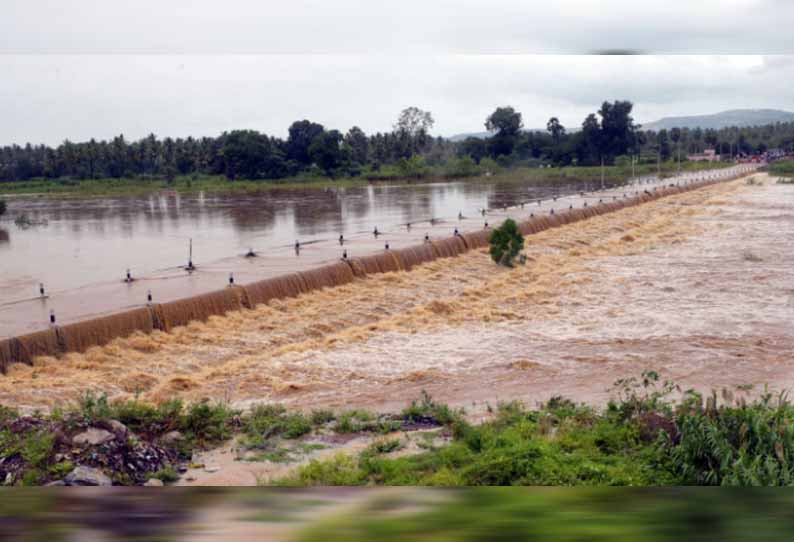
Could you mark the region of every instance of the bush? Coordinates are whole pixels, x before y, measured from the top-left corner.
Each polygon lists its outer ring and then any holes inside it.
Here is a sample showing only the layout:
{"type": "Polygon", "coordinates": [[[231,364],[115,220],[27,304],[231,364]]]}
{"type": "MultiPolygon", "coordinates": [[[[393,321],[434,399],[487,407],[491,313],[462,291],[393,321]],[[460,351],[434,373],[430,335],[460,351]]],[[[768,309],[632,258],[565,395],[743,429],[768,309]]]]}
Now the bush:
{"type": "Polygon", "coordinates": [[[490,158],[483,158],[480,162],[480,167],[483,172],[488,173],[494,174],[500,172],[502,168],[497,162],[490,158]]]}
{"type": "Polygon", "coordinates": [[[290,478],[281,482],[282,485],[309,486],[323,485],[330,486],[348,486],[363,485],[366,481],[366,476],[359,468],[357,462],[354,458],[339,452],[330,459],[325,461],[311,460],[309,464],[301,468],[290,478]]]}
{"type": "Polygon", "coordinates": [[[278,436],[287,439],[296,439],[312,431],[312,421],[300,412],[292,413],[287,413],[285,408],[280,405],[258,405],[253,407],[244,422],[244,429],[246,436],[245,444],[248,448],[267,449],[273,445],[269,439],[278,436]]]}
{"type": "Polygon", "coordinates": [[[80,422],[86,425],[92,425],[99,422],[113,419],[114,413],[111,407],[106,394],[95,395],[91,392],[87,392],[82,396],[78,402],[77,407],[72,417],[75,421],[80,422]]]}
{"type": "Polygon", "coordinates": [[[337,433],[344,434],[356,433],[371,430],[374,425],[375,416],[370,412],[363,410],[351,410],[343,412],[338,416],[335,430],[337,433]]]}
{"type": "Polygon", "coordinates": [[[216,444],[229,439],[232,435],[231,421],[239,413],[220,403],[214,404],[208,401],[192,404],[182,419],[182,428],[187,438],[195,442],[200,446],[216,444]]]}
{"type": "Polygon", "coordinates": [[[398,161],[396,165],[400,175],[405,178],[413,178],[418,179],[424,177],[428,172],[424,158],[418,155],[413,155],[408,158],[403,158],[398,161]]]}
{"type": "Polygon", "coordinates": [[[7,209],[7,205],[5,201],[4,200],[0,200],[0,216],[4,215],[6,213],[7,209]]]}
{"type": "Polygon", "coordinates": [[[497,264],[512,267],[516,257],[524,247],[524,239],[519,230],[515,221],[509,218],[504,221],[502,225],[492,233],[490,240],[490,254],[492,258],[497,264]]]}
{"type": "Polygon", "coordinates": [[[171,466],[167,466],[153,473],[148,477],[160,480],[164,483],[174,483],[178,481],[180,477],[178,472],[171,466]]]}
{"type": "Polygon", "coordinates": [[[402,410],[401,417],[407,422],[415,422],[432,421],[441,425],[451,425],[462,418],[462,412],[458,411],[453,411],[448,405],[436,403],[426,391],[422,391],[422,396],[420,401],[413,400],[411,405],[402,410]]]}
{"type": "Polygon", "coordinates": [[[790,177],[794,177],[794,160],[781,160],[773,163],[768,168],[771,175],[785,176],[790,177]]]}
{"type": "MultiPolygon", "coordinates": [[[[341,455],[325,461],[317,460],[302,468],[285,483],[309,485],[369,483],[391,485],[509,485],[515,484],[550,485],[608,485],[667,484],[673,481],[669,474],[657,466],[659,462],[654,442],[645,442],[640,439],[639,425],[636,420],[623,421],[616,416],[599,414],[592,409],[561,398],[556,398],[541,410],[531,411],[518,402],[500,404],[495,418],[480,425],[471,425],[460,417],[452,425],[452,443],[417,454],[398,457],[383,456],[400,447],[400,440],[377,440],[355,458],[341,455]]],[[[429,412],[446,410],[427,399],[420,403],[416,402],[404,411],[405,417],[424,418],[429,412]]]]}
{"type": "Polygon", "coordinates": [[[458,159],[452,159],[445,165],[444,172],[445,177],[453,178],[468,177],[476,175],[479,173],[479,169],[477,165],[470,156],[466,155],[458,159]]]}
{"type": "Polygon", "coordinates": [[[318,409],[311,412],[311,420],[313,425],[323,425],[330,422],[335,420],[335,416],[333,412],[329,410],[322,409],[318,409]]]}
{"type": "Polygon", "coordinates": [[[794,408],[782,395],[776,399],[767,394],[754,403],[719,404],[714,392],[704,403],[703,396],[692,394],[690,400],[679,407],[676,422],[681,434],[680,443],[666,443],[671,459],[673,471],[679,476],[683,484],[736,486],[789,486],[794,484],[794,466],[791,460],[794,455],[794,408]]]}

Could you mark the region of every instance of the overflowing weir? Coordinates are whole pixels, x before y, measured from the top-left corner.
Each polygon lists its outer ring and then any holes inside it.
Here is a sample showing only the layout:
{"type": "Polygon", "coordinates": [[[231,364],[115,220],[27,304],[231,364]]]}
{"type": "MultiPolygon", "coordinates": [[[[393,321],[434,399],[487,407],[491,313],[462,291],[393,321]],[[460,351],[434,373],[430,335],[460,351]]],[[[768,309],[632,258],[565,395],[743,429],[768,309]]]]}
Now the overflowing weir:
{"type": "MultiPolygon", "coordinates": [[[[156,330],[166,332],[194,321],[205,321],[211,316],[247,309],[278,299],[293,297],[316,290],[335,287],[375,274],[410,270],[419,265],[441,258],[451,258],[470,250],[487,247],[492,230],[484,229],[479,231],[461,233],[452,237],[428,241],[423,244],[396,250],[386,250],[371,255],[348,259],[306,271],[291,273],[241,286],[231,286],[222,290],[161,304],[155,304],[81,322],[60,326],[54,326],[42,331],[0,340],[0,373],[4,373],[10,363],[32,364],[35,358],[41,356],[58,356],[70,352],[82,352],[93,346],[102,346],[117,338],[127,337],[137,332],[150,333],[156,330]]],[[[683,186],[672,185],[603,203],[536,216],[518,224],[522,235],[532,235],[550,229],[676,194],[744,176],[744,171],[731,177],[692,182],[683,186]]]]}

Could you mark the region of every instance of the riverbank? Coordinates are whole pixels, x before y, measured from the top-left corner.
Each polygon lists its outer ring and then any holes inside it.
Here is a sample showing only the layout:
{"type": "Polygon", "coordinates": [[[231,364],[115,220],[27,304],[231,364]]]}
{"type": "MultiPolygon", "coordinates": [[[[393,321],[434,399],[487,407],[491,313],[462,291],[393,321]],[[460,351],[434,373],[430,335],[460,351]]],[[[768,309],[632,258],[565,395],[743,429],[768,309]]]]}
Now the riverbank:
{"type": "MultiPolygon", "coordinates": [[[[238,192],[243,193],[297,189],[318,190],[359,187],[374,183],[389,184],[444,182],[455,181],[489,183],[520,181],[525,182],[529,179],[548,182],[601,181],[601,167],[565,167],[561,168],[519,168],[500,170],[489,176],[483,173],[463,177],[443,174],[443,170],[431,169],[421,177],[408,179],[397,176],[387,176],[368,179],[364,177],[349,177],[337,179],[310,177],[301,177],[273,180],[230,180],[223,176],[178,176],[170,183],[163,178],[82,179],[38,179],[27,181],[0,183],[0,195],[12,196],[43,195],[74,196],[132,196],[167,191],[186,193],[238,192]]],[[[623,182],[632,176],[631,166],[611,166],[605,168],[605,182],[612,184],[623,182]]],[[[684,162],[680,165],[683,172],[691,172],[732,166],[732,163],[684,162]]],[[[636,166],[635,173],[639,176],[657,174],[657,165],[636,166]]],[[[678,163],[664,162],[659,169],[664,176],[678,172],[678,163]]]]}
{"type": "Polygon", "coordinates": [[[768,166],[768,171],[771,176],[778,176],[787,178],[790,182],[792,177],[794,177],[794,160],[780,160],[775,162],[774,162],[768,166]]]}
{"type": "Polygon", "coordinates": [[[714,390],[708,397],[689,390],[679,402],[669,398],[678,387],[654,371],[616,381],[607,408],[596,408],[558,396],[532,409],[519,401],[489,403],[484,413],[474,417],[433,400],[425,393],[397,413],[380,414],[364,410],[291,412],[277,405],[256,406],[243,413],[223,403],[200,402],[187,407],[173,400],[154,407],[135,401],[109,403],[103,398],[86,397],[79,403],[51,415],[22,416],[10,409],[0,409],[0,485],[50,485],[83,486],[192,484],[212,485],[351,486],[375,485],[448,486],[562,485],[569,486],[790,485],[794,469],[785,459],[794,453],[794,442],[787,434],[794,417],[794,407],[785,398],[766,395],[754,400],[748,388],[714,390]],[[218,446],[231,439],[221,453],[201,454],[201,450],[218,446]],[[239,476],[247,471],[256,478],[239,476]]]}

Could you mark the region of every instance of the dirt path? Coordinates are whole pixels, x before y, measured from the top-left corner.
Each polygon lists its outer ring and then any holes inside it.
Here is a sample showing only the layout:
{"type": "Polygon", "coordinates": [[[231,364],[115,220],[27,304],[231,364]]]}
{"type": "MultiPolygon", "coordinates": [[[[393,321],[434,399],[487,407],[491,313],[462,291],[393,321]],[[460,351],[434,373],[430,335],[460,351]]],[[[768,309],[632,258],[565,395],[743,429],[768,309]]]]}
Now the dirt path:
{"type": "Polygon", "coordinates": [[[604,401],[613,381],[652,368],[688,387],[705,388],[746,384],[792,387],[794,370],[788,362],[794,349],[792,273],[794,269],[794,186],[774,184],[760,173],[763,184],[750,186],[741,180],[675,196],[527,238],[528,265],[509,270],[495,266],[484,251],[472,252],[452,260],[438,260],[411,272],[376,276],[347,285],[189,326],[169,335],[138,336],[58,360],[41,360],[35,367],[15,366],[0,382],[0,403],[37,407],[73,399],[89,389],[119,397],[139,395],[152,401],[172,397],[225,399],[241,405],[257,401],[277,401],[300,408],[361,406],[381,410],[399,408],[425,388],[437,398],[463,407],[517,397],[531,403],[560,393],[584,401],[604,401]]]}

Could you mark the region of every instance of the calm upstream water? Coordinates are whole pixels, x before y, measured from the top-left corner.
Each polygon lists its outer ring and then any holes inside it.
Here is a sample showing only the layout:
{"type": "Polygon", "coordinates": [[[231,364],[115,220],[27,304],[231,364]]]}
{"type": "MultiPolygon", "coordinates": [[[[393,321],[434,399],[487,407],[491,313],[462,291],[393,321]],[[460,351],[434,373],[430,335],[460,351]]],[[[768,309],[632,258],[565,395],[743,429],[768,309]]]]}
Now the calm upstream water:
{"type": "Polygon", "coordinates": [[[456,182],[422,184],[380,185],[357,188],[335,189],[277,190],[254,194],[195,194],[157,193],[136,197],[62,198],[54,197],[22,197],[8,199],[8,212],[0,223],[0,305],[37,295],[39,282],[45,283],[48,291],[62,291],[122,278],[128,267],[138,276],[186,264],[191,238],[193,246],[193,261],[198,265],[245,253],[251,248],[265,256],[269,250],[293,244],[297,239],[303,243],[372,231],[376,226],[382,230],[402,224],[431,219],[454,219],[461,212],[474,217],[480,209],[515,205],[525,201],[587,189],[583,184],[557,184],[553,187],[535,183],[509,182],[502,183],[456,182]],[[14,224],[14,218],[23,214],[44,224],[23,229],[14,224]]]}
{"type": "Polygon", "coordinates": [[[533,181],[488,182],[478,181],[385,185],[340,189],[284,189],[252,194],[197,194],[155,193],[143,196],[82,198],[34,196],[8,198],[8,212],[0,221],[0,339],[42,329],[57,315],[57,324],[65,324],[145,305],[149,295],[154,303],[163,303],[225,288],[232,276],[239,285],[298,271],[303,271],[338,261],[344,249],[336,242],[341,233],[345,238],[344,250],[353,258],[382,251],[387,247],[397,249],[422,243],[425,234],[434,239],[452,236],[455,229],[466,232],[482,229],[487,221],[494,226],[508,216],[522,221],[537,213],[598,203],[601,198],[616,199],[669,182],[725,177],[739,173],[743,167],[687,175],[659,183],[650,178],[635,186],[595,192],[599,186],[572,181],[568,183],[533,181]],[[187,262],[192,239],[192,261],[199,269],[190,273],[182,268],[187,262]],[[37,225],[18,227],[15,218],[25,215],[37,225]],[[122,279],[129,268],[135,280],[128,284],[122,279]],[[47,297],[39,298],[39,282],[45,285],[47,297]],[[258,258],[244,258],[250,248],[258,254],[258,258]],[[292,248],[297,239],[302,244],[299,253],[292,248]],[[371,235],[376,226],[383,236],[371,235]]]}

